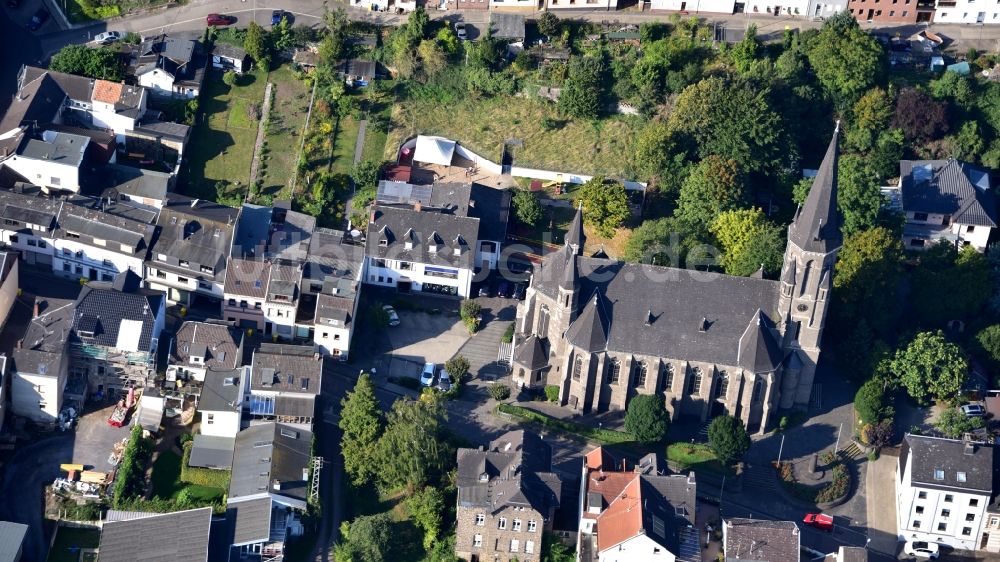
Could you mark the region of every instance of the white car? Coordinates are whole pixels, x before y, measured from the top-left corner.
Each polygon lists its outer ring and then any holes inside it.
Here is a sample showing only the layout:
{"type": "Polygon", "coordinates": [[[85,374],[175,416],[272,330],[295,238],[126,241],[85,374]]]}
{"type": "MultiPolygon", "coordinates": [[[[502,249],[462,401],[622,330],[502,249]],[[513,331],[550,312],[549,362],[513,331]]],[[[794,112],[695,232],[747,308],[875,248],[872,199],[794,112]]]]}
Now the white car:
{"type": "Polygon", "coordinates": [[[401,322],[397,313],[391,305],[385,305],[381,308],[386,312],[388,319],[388,325],[392,327],[399,326],[401,322]]]}
{"type": "Polygon", "coordinates": [[[124,36],[121,32],[117,31],[107,31],[99,34],[95,36],[94,41],[95,42],[101,45],[108,45],[115,42],[120,41],[124,36]]]}
{"type": "Polygon", "coordinates": [[[967,404],[960,407],[963,414],[968,417],[984,417],[986,413],[985,407],[980,404],[967,404]]]}
{"type": "Polygon", "coordinates": [[[455,32],[458,39],[463,40],[467,40],[467,35],[466,24],[463,22],[456,22],[454,25],[455,32]]]}
{"type": "Polygon", "coordinates": [[[904,546],[904,554],[920,559],[937,559],[939,556],[939,546],[935,543],[923,541],[914,541],[910,542],[906,542],[904,546]]]}
{"type": "Polygon", "coordinates": [[[435,364],[431,363],[426,363],[420,376],[420,382],[421,386],[426,387],[430,387],[434,385],[435,374],[436,368],[435,364]]]}

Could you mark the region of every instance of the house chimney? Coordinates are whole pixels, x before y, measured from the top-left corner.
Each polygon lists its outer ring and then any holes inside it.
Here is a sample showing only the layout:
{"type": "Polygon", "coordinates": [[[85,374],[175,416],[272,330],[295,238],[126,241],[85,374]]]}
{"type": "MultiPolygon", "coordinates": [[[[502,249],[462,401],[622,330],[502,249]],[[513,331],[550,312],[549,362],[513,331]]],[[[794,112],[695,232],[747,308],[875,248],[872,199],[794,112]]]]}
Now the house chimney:
{"type": "Polygon", "coordinates": [[[272,483],[272,489],[276,491],[280,491],[281,489],[281,481],[279,480],[274,480],[272,483]]]}
{"type": "Polygon", "coordinates": [[[975,444],[970,442],[964,443],[963,454],[966,455],[973,455],[976,450],[975,444]]]}
{"type": "Polygon", "coordinates": [[[422,204],[420,201],[416,201],[414,204],[414,210],[418,212],[422,211],[422,204]]]}
{"type": "Polygon", "coordinates": [[[38,318],[40,315],[40,305],[38,300],[37,297],[34,299],[33,306],[33,318],[38,318]]]}

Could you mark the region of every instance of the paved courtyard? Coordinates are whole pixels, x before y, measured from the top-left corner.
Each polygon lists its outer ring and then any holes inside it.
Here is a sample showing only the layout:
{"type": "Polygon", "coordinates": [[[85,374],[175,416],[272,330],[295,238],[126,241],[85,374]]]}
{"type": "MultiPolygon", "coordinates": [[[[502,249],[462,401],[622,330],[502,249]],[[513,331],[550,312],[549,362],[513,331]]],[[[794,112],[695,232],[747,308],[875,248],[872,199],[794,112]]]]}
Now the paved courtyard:
{"type": "MultiPolygon", "coordinates": [[[[128,424],[119,428],[113,427],[106,422],[114,409],[114,403],[101,402],[99,409],[93,409],[93,404],[88,404],[87,413],[80,417],[75,432],[75,440],[73,444],[72,463],[77,464],[82,464],[85,468],[102,472],[108,472],[115,467],[107,461],[113,449],[114,444],[129,437],[131,428],[128,424]]],[[[135,407],[133,411],[131,418],[135,416],[135,407]]]]}

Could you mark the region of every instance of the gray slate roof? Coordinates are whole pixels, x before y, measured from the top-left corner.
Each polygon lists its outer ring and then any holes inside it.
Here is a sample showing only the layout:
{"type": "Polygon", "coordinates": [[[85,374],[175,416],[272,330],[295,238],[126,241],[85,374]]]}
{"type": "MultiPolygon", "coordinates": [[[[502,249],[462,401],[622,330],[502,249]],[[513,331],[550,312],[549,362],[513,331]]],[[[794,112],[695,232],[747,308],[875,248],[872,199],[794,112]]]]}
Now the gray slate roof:
{"type": "Polygon", "coordinates": [[[119,333],[123,320],[136,321],[142,325],[138,340],[138,352],[151,351],[154,325],[164,297],[161,293],[144,294],[138,290],[138,285],[133,281],[129,284],[129,278],[137,278],[130,270],[119,274],[114,284],[92,281],[83,287],[76,301],[71,341],[111,348],[115,348],[119,340],[119,333]]]}
{"type": "Polygon", "coordinates": [[[753,373],[766,373],[775,371],[782,361],[782,352],[772,323],[771,323],[759,309],[754,315],[744,334],[740,337],[738,361],[739,366],[753,373]]]}
{"type": "Polygon", "coordinates": [[[366,255],[375,258],[383,258],[467,269],[473,269],[479,226],[479,219],[453,215],[432,210],[423,211],[375,205],[372,212],[373,222],[369,222],[366,246],[366,255]],[[429,246],[436,238],[437,252],[430,251],[429,246]],[[405,249],[407,239],[412,243],[412,249],[405,249]],[[461,250],[459,256],[454,253],[455,247],[461,250]]]}
{"type": "Polygon", "coordinates": [[[60,366],[67,348],[70,331],[72,328],[74,305],[72,301],[50,301],[40,303],[41,313],[39,317],[31,320],[22,339],[22,349],[13,349],[14,370],[24,373],[55,377],[59,376],[60,366]]]}
{"type": "Polygon", "coordinates": [[[212,512],[210,507],[148,516],[130,520],[107,522],[103,526],[100,544],[100,562],[134,562],[138,561],[173,562],[187,562],[207,560],[210,527],[212,512]]]}
{"type": "Polygon", "coordinates": [[[262,260],[235,258],[228,259],[227,274],[223,292],[228,295],[242,296],[261,300],[265,297],[270,278],[271,262],[262,260]]]}
{"type": "Polygon", "coordinates": [[[284,496],[297,500],[305,501],[308,489],[303,473],[310,461],[311,432],[274,422],[268,422],[251,426],[237,434],[229,494],[231,499],[265,493],[284,496]],[[280,490],[274,490],[274,482],[280,482],[280,490]]]}
{"type": "Polygon", "coordinates": [[[868,551],[862,547],[856,547],[842,546],[839,548],[837,562],[868,562],[868,551]]]}
{"type": "Polygon", "coordinates": [[[270,524],[272,512],[272,499],[268,496],[242,500],[229,500],[227,507],[227,511],[235,523],[233,545],[237,546],[266,541],[270,538],[270,524]]]}
{"type": "Polygon", "coordinates": [[[218,56],[236,60],[242,60],[246,58],[247,54],[245,50],[241,48],[228,44],[220,42],[217,42],[213,45],[212,54],[218,56]]]}
{"type": "Polygon", "coordinates": [[[185,321],[175,335],[170,358],[171,363],[202,367],[211,370],[230,371],[236,368],[242,359],[240,351],[244,332],[229,325],[211,322],[185,321]],[[202,357],[203,364],[190,363],[192,354],[202,357]]]}
{"type": "Polygon", "coordinates": [[[154,226],[117,215],[103,212],[99,209],[75,204],[66,204],[61,207],[55,236],[66,239],[80,240],[93,245],[101,245],[99,241],[103,241],[106,250],[125,255],[145,258],[154,238],[155,230],[154,226]]]}
{"type": "MultiPolygon", "coordinates": [[[[45,70],[32,67],[23,67],[19,77],[18,90],[0,121],[0,134],[7,133],[17,128],[38,123],[47,123],[55,119],[67,95],[60,86],[57,80],[45,70]]],[[[0,140],[0,158],[14,153],[25,137],[25,133],[21,132],[0,140]]],[[[79,99],[89,99],[89,91],[87,97],[79,99]]]]}
{"type": "Polygon", "coordinates": [[[90,138],[68,133],[56,132],[49,141],[38,139],[30,139],[18,153],[21,157],[52,162],[58,164],[79,167],[83,160],[86,148],[90,138]]]}
{"type": "Polygon", "coordinates": [[[941,489],[957,489],[972,493],[991,494],[994,489],[994,453],[993,446],[981,444],[966,444],[959,440],[922,436],[907,434],[902,445],[899,462],[901,470],[905,471],[908,458],[911,459],[910,477],[913,486],[941,489]],[[934,478],[937,471],[943,471],[943,479],[934,478]],[[965,482],[959,480],[963,475],[965,482]]]}
{"type": "Polygon", "coordinates": [[[795,562],[799,561],[800,532],[796,524],[790,521],[774,521],[759,519],[734,518],[725,520],[725,544],[726,562],[795,562]]]}
{"type": "Polygon", "coordinates": [[[26,534],[28,530],[28,526],[23,524],[5,521],[0,521],[0,562],[14,562],[19,559],[20,550],[26,534]]]}
{"type": "MultiPolygon", "coordinates": [[[[44,233],[51,234],[57,226],[56,221],[65,202],[41,196],[40,191],[32,186],[27,186],[23,193],[7,190],[0,190],[0,219],[19,222],[21,232],[30,232],[28,224],[34,225],[41,228],[44,233]]],[[[7,224],[5,229],[14,229],[15,225],[7,224]]]]}
{"type": "Polygon", "coordinates": [[[734,366],[738,365],[741,338],[757,312],[761,310],[768,321],[776,318],[779,283],[775,281],[640,264],[629,264],[612,260],[571,255],[564,250],[550,254],[536,270],[532,280],[533,287],[557,300],[558,288],[570,259],[576,264],[579,272],[577,298],[579,315],[571,324],[567,334],[570,341],[587,348],[707,362],[734,366]],[[595,293],[599,293],[598,304],[594,305],[595,293]],[[607,346],[600,345],[603,338],[607,346]]]}
{"type": "Polygon", "coordinates": [[[513,360],[514,362],[527,368],[532,371],[544,368],[548,363],[548,355],[545,349],[546,346],[543,340],[535,335],[531,335],[522,342],[519,343],[515,349],[513,360]]]}
{"type": "Polygon", "coordinates": [[[163,264],[207,278],[221,280],[225,277],[226,261],[230,250],[235,224],[240,210],[209,201],[188,198],[171,193],[160,212],[157,224],[161,229],[153,257],[158,265],[163,264]],[[200,266],[212,267],[214,273],[201,272],[200,266]],[[160,253],[167,256],[166,263],[159,259],[160,253]],[[180,266],[182,260],[188,262],[187,266],[180,266]]]}
{"type": "Polygon", "coordinates": [[[839,146],[839,124],[838,124],[805,202],[797,211],[795,218],[788,231],[788,240],[807,252],[827,253],[841,246],[843,241],[840,229],[841,221],[837,207],[839,146]]]}
{"type": "Polygon", "coordinates": [[[507,433],[492,441],[487,449],[459,449],[457,453],[458,470],[457,481],[459,506],[480,507],[496,510],[508,505],[531,507],[544,514],[551,508],[558,507],[561,490],[561,482],[557,475],[551,472],[551,447],[542,441],[538,435],[530,431],[516,430],[507,433]]]}
{"type": "Polygon", "coordinates": [[[281,344],[263,344],[254,352],[251,379],[251,389],[275,392],[284,392],[308,395],[317,395],[320,391],[322,378],[323,360],[322,356],[316,359],[313,347],[281,344]]]}
{"type": "Polygon", "coordinates": [[[490,11],[490,28],[493,37],[501,39],[508,39],[516,41],[525,39],[525,16],[520,14],[496,12],[490,11]]]}
{"type": "Polygon", "coordinates": [[[101,195],[107,197],[112,195],[111,190],[136,198],[146,198],[162,202],[166,197],[170,185],[171,175],[167,173],[148,170],[116,164],[108,164],[102,170],[104,183],[101,195]]]}
{"type": "Polygon", "coordinates": [[[217,469],[229,469],[232,465],[235,442],[235,438],[231,437],[215,436],[196,434],[194,438],[189,461],[189,466],[217,469]]]}
{"type": "Polygon", "coordinates": [[[235,369],[231,370],[210,370],[206,372],[198,407],[198,411],[202,412],[209,411],[225,411],[238,412],[240,407],[240,383],[245,369],[235,369]]]}
{"type": "Polygon", "coordinates": [[[953,159],[943,160],[900,161],[900,184],[904,211],[949,215],[952,222],[969,225],[997,227],[996,201],[990,187],[989,172],[953,159]]]}

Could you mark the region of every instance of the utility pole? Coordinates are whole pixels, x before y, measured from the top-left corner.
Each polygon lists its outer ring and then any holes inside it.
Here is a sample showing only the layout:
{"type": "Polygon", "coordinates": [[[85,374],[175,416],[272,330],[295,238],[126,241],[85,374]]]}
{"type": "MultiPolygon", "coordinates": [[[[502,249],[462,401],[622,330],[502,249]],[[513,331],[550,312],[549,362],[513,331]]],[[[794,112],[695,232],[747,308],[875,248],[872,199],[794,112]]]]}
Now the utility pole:
{"type": "Polygon", "coordinates": [[[839,441],[840,441],[843,424],[844,423],[841,423],[838,430],[836,445],[834,450],[835,454],[839,449],[839,441]]]}
{"type": "Polygon", "coordinates": [[[780,465],[784,442],[785,438],[785,434],[782,434],[782,438],[779,447],[779,451],[778,455],[777,462],[780,465]]]}

